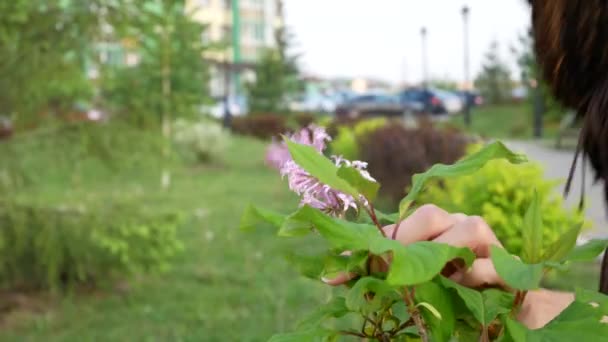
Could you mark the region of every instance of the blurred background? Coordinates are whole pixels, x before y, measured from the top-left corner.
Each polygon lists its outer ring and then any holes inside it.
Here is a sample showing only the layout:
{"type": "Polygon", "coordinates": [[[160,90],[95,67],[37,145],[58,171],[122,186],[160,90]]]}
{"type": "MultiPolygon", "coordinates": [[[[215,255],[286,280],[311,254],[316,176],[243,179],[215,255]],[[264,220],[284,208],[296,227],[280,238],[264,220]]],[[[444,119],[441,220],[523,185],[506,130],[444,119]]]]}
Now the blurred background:
{"type": "MultiPolygon", "coordinates": [[[[522,218],[536,188],[541,199],[546,246],[580,221],[586,227],[582,240],[607,235],[601,188],[591,185],[592,175],[576,174],[574,191],[566,201],[561,194],[573,154],[579,128],[573,113],[555,102],[539,79],[530,36],[530,9],[525,1],[376,0],[0,0],[0,341],[264,341],[277,332],[290,330],[302,316],[327,299],[332,291],[316,281],[300,278],[289,261],[292,251],[312,253],[319,246],[277,240],[271,231],[240,232],[239,217],[249,203],[288,213],[299,202],[277,173],[273,145],[280,135],[312,125],[325,127],[333,139],[326,152],[368,162],[370,174],[383,185],[377,207],[390,212],[407,192],[412,176],[437,163],[452,163],[476,149],[481,143],[499,138],[532,160],[521,167],[494,161],[473,176],[431,184],[418,204],[435,203],[450,211],[484,216],[509,251],[519,253],[522,218]],[[582,213],[575,209],[582,192],[587,203],[582,213]]],[[[545,286],[567,290],[579,286],[596,289],[599,265],[592,263],[548,275],[545,286]]]]}

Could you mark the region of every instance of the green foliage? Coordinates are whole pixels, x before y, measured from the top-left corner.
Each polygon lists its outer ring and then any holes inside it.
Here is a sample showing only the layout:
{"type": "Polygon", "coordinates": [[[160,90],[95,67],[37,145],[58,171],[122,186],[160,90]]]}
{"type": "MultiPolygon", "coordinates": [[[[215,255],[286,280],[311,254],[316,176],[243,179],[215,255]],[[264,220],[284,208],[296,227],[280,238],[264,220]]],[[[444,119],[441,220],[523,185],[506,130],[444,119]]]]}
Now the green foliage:
{"type": "Polygon", "coordinates": [[[219,123],[209,120],[190,121],[185,119],[178,119],[174,124],[174,139],[176,143],[181,149],[182,153],[186,155],[193,155],[197,161],[205,163],[219,157],[225,150],[230,138],[228,134],[219,123]]]}
{"type": "Polygon", "coordinates": [[[286,93],[285,85],[286,79],[286,70],[284,62],[278,50],[266,49],[262,54],[255,68],[255,73],[256,77],[255,82],[248,84],[247,88],[250,110],[254,113],[276,113],[285,110],[285,105],[284,101],[286,93]]]}
{"type": "Polygon", "coordinates": [[[285,116],[273,114],[265,114],[263,115],[257,115],[234,118],[232,124],[232,131],[237,134],[256,137],[262,139],[267,139],[279,137],[282,134],[286,133],[288,129],[285,116]]]}
{"type": "Polygon", "coordinates": [[[116,121],[110,124],[83,123],[55,126],[20,135],[0,145],[0,192],[9,193],[42,187],[48,184],[56,184],[71,189],[87,186],[94,181],[109,181],[124,175],[136,175],[143,169],[160,174],[158,158],[162,151],[163,141],[156,133],[136,130],[129,126],[116,121]]]}
{"type": "Polygon", "coordinates": [[[385,126],[389,121],[385,118],[373,118],[359,121],[353,126],[343,125],[337,127],[338,133],[336,137],[330,142],[330,148],[333,154],[338,155],[350,160],[355,160],[360,159],[359,145],[368,135],[385,126]]]}
{"type": "Polygon", "coordinates": [[[2,228],[0,235],[0,286],[4,288],[61,289],[84,283],[101,285],[110,283],[117,278],[144,272],[166,271],[170,261],[183,247],[176,237],[179,219],[176,215],[145,215],[132,203],[116,200],[110,205],[102,203],[80,203],[75,206],[40,206],[4,198],[0,202],[0,224],[2,228]]]}
{"type": "Polygon", "coordinates": [[[299,70],[297,64],[298,55],[295,55],[290,52],[292,36],[286,27],[281,27],[276,29],[275,33],[276,49],[264,49],[259,57],[254,70],[255,74],[255,81],[246,85],[250,110],[254,113],[277,113],[286,110],[286,98],[301,90],[302,85],[299,79],[299,70]]]}
{"type": "Polygon", "coordinates": [[[413,175],[425,171],[434,164],[439,163],[449,164],[455,162],[464,155],[469,139],[459,132],[454,130],[437,128],[430,125],[422,125],[418,128],[408,128],[398,122],[392,122],[369,134],[361,141],[359,146],[362,160],[368,163],[368,169],[370,173],[381,185],[381,196],[391,202],[391,207],[396,207],[405,194],[407,189],[411,185],[413,175]]]}
{"type": "Polygon", "coordinates": [[[89,101],[92,95],[92,86],[85,76],[85,62],[93,52],[92,45],[103,23],[118,26],[124,16],[128,16],[127,3],[121,0],[94,0],[86,2],[58,0],[51,0],[42,2],[23,0],[15,1],[3,1],[0,5],[0,44],[2,51],[0,58],[0,86],[3,90],[0,94],[0,115],[13,116],[19,124],[33,124],[41,113],[61,114],[72,109],[76,101],[89,101]],[[101,19],[99,12],[104,14],[101,19]]]}
{"type": "Polygon", "coordinates": [[[97,187],[116,182],[122,177],[138,178],[143,170],[160,174],[158,158],[162,145],[160,137],[116,123],[109,125],[84,123],[60,126],[21,135],[0,146],[0,269],[0,286],[13,288],[58,289],[81,283],[94,285],[103,284],[136,273],[166,270],[170,261],[181,248],[181,242],[176,238],[181,216],[175,212],[153,211],[141,204],[144,199],[134,182],[124,183],[119,192],[99,196],[97,187]]]}
{"type": "Polygon", "coordinates": [[[501,60],[499,53],[499,44],[495,41],[490,46],[489,50],[485,56],[485,60],[482,65],[482,69],[477,77],[475,81],[475,85],[480,91],[488,103],[493,104],[498,104],[507,102],[511,97],[511,91],[513,87],[510,72],[507,65],[501,60]]]}
{"type": "Polygon", "coordinates": [[[519,290],[531,290],[538,289],[543,275],[543,265],[539,263],[535,264],[528,264],[521,261],[503,249],[492,245],[491,254],[493,264],[499,276],[510,286],[519,290]]]}
{"type": "Polygon", "coordinates": [[[539,252],[543,252],[567,231],[583,222],[583,215],[574,210],[568,211],[564,208],[562,197],[554,190],[557,183],[553,181],[548,181],[543,178],[543,171],[539,164],[531,162],[519,165],[514,165],[502,160],[498,160],[490,162],[474,174],[451,179],[447,179],[429,184],[421,196],[419,203],[433,203],[451,212],[460,212],[470,215],[477,215],[483,217],[493,230],[506,249],[513,254],[521,255],[523,244],[521,236],[523,231],[525,214],[537,192],[539,209],[542,214],[542,247],[539,252]]]}
{"type": "MultiPolygon", "coordinates": [[[[519,309],[527,290],[538,288],[544,272],[556,266],[556,262],[549,260],[559,254],[572,256],[574,244],[567,240],[563,251],[542,254],[538,251],[530,251],[542,240],[541,207],[536,196],[527,209],[525,226],[528,231],[521,234],[527,255],[523,261],[494,245],[491,250],[491,258],[499,275],[508,285],[517,290],[515,294],[495,289],[477,290],[463,287],[441,276],[446,264],[455,259],[461,260],[465,268],[471,265],[476,257],[470,249],[426,241],[404,245],[386,236],[379,225],[351,222],[331,216],[305,205],[283,219],[276,213],[249,208],[242,222],[243,229],[249,229],[259,221],[277,228],[281,237],[302,237],[315,230],[330,245],[324,254],[330,257],[310,258],[310,262],[322,263],[325,271],[310,273],[322,275],[350,274],[352,278],[343,298],[337,297],[317,310],[297,332],[274,336],[272,341],[302,341],[332,339],[347,335],[384,341],[396,341],[418,337],[424,341],[434,340],[443,341],[452,337],[475,336],[485,341],[513,338],[517,341],[526,336],[540,340],[548,336],[557,341],[569,341],[558,333],[568,329],[574,323],[584,327],[588,338],[596,339],[605,334],[606,325],[602,323],[608,308],[608,299],[602,296],[584,311],[582,303],[590,296],[579,295],[574,303],[551,323],[541,330],[530,331],[509,318],[519,309]],[[356,323],[354,330],[337,329],[335,320],[353,324],[352,320],[339,319],[348,316],[360,316],[363,320],[356,323]],[[601,309],[591,314],[589,307],[601,309]],[[491,325],[496,333],[490,336],[491,325]]],[[[426,182],[434,178],[466,176],[499,159],[514,163],[524,163],[526,158],[509,150],[502,144],[496,141],[451,166],[439,165],[414,178],[413,189],[403,202],[401,218],[405,217],[410,203],[415,202],[426,182]]],[[[287,141],[290,152],[296,163],[321,182],[356,198],[365,197],[366,187],[362,187],[357,177],[337,171],[331,162],[313,148],[287,141]]],[[[579,256],[591,257],[600,250],[593,245],[578,253],[579,256]]],[[[373,207],[364,207],[375,222],[373,207]]],[[[558,260],[562,264],[568,262],[567,258],[558,260]]]]}
{"type": "Polygon", "coordinates": [[[132,67],[121,65],[104,67],[102,82],[102,96],[113,109],[135,123],[141,126],[160,122],[162,116],[181,117],[192,117],[197,114],[200,106],[209,100],[208,94],[209,72],[208,63],[203,60],[202,54],[214,48],[201,40],[206,27],[192,18],[186,8],[184,0],[156,0],[144,2],[129,24],[129,28],[119,38],[129,41],[135,46],[126,50],[131,53],[136,53],[140,59],[138,64],[132,67]]]}
{"type": "Polygon", "coordinates": [[[539,91],[542,99],[542,104],[545,117],[552,119],[559,119],[567,113],[566,109],[558,103],[552,95],[549,87],[541,76],[539,70],[534,53],[533,44],[533,38],[528,34],[524,34],[519,36],[519,47],[512,47],[512,51],[516,55],[518,64],[521,71],[521,82],[527,90],[528,97],[527,102],[531,109],[534,105],[535,99],[539,91]]]}
{"type": "Polygon", "coordinates": [[[402,218],[405,214],[410,206],[423,190],[424,186],[433,178],[451,178],[458,177],[470,174],[484,167],[487,163],[497,159],[505,159],[512,164],[519,164],[527,161],[526,157],[522,155],[513,153],[500,142],[494,142],[475,153],[464,158],[457,163],[450,165],[437,164],[432,167],[426,172],[414,176],[413,179],[414,184],[404,199],[400,202],[400,214],[402,218]]]}

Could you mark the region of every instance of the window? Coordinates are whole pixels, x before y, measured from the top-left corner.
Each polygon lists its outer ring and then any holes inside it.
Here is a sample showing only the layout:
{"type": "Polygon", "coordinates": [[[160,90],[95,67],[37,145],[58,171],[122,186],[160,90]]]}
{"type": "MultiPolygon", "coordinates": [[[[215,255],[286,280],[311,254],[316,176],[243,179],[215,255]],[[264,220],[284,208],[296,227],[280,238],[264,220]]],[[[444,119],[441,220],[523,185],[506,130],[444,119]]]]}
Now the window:
{"type": "Polygon", "coordinates": [[[197,0],[196,2],[197,6],[202,7],[208,7],[210,4],[210,0],[197,0]]]}
{"type": "Polygon", "coordinates": [[[264,40],[264,27],[262,23],[254,23],[253,26],[253,36],[255,40],[262,41],[264,40]]]}

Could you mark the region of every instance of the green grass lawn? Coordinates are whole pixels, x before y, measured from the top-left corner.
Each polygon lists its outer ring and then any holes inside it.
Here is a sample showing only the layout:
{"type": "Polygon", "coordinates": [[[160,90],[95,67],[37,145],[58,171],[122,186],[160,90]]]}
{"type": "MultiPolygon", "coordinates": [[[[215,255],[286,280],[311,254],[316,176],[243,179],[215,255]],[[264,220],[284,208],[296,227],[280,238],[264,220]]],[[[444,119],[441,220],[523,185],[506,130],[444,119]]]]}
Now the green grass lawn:
{"type": "MultiPolygon", "coordinates": [[[[263,143],[248,139],[236,138],[220,163],[206,167],[177,166],[174,171],[173,187],[167,192],[160,191],[158,173],[142,174],[128,182],[123,180],[114,184],[98,184],[95,191],[117,193],[142,190],[148,206],[166,209],[178,209],[190,214],[188,222],[181,229],[181,237],[185,244],[185,252],[175,261],[173,269],[166,274],[143,277],[129,283],[127,294],[106,290],[90,295],[72,295],[55,302],[41,313],[33,314],[25,312],[11,314],[0,332],[0,341],[260,341],[268,339],[273,333],[290,329],[299,318],[329,296],[330,290],[312,281],[301,278],[285,262],[282,251],[290,247],[306,250],[313,247],[305,245],[289,245],[290,241],[278,241],[271,231],[244,233],[238,230],[239,220],[245,206],[250,203],[282,211],[292,210],[297,204],[297,199],[289,191],[276,172],[263,165],[263,143]]],[[[60,191],[50,184],[47,192],[60,191]]]]}
{"type": "MultiPolygon", "coordinates": [[[[533,125],[532,108],[526,104],[511,104],[507,105],[490,105],[477,107],[472,110],[472,125],[469,129],[464,126],[464,117],[460,114],[449,118],[447,124],[455,126],[464,129],[469,132],[477,134],[483,137],[506,139],[508,138],[525,139],[532,138],[533,130],[533,125]]],[[[547,119],[544,125],[544,133],[545,137],[554,137],[560,123],[551,122],[547,119]]]]}
{"type": "MultiPolygon", "coordinates": [[[[124,178],[86,184],[82,189],[72,189],[74,198],[81,196],[123,196],[136,192],[146,207],[167,210],[179,210],[188,214],[188,220],[181,228],[181,236],[186,250],[175,260],[173,269],[165,274],[140,277],[117,290],[110,288],[84,294],[80,293],[56,297],[39,312],[23,311],[14,312],[0,325],[0,341],[265,341],[274,333],[288,330],[319,303],[328,299],[332,290],[316,282],[302,278],[288,265],[283,256],[286,250],[312,251],[318,246],[310,242],[278,240],[270,230],[244,233],[237,229],[244,208],[250,203],[284,212],[292,211],[298,202],[276,172],[263,165],[264,143],[249,139],[235,137],[221,161],[209,166],[175,165],[173,187],[167,192],[159,191],[159,171],[154,169],[124,178]]],[[[548,284],[567,289],[574,283],[566,280],[574,274],[579,277],[578,284],[593,289],[597,283],[597,268],[590,266],[569,275],[552,278],[548,284]]],[[[37,188],[35,194],[39,199],[59,197],[64,189],[56,183],[37,188]]],[[[17,194],[25,197],[33,194],[17,194]]]]}

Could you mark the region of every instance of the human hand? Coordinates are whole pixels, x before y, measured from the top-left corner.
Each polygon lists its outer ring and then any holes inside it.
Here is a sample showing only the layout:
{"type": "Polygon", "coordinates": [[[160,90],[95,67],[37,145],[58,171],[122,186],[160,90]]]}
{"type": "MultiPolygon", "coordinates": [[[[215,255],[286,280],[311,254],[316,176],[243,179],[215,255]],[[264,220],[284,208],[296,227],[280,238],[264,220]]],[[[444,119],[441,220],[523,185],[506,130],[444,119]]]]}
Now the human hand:
{"type": "MultiPolygon", "coordinates": [[[[503,247],[492,230],[481,217],[461,214],[451,214],[433,205],[423,205],[401,223],[395,239],[404,245],[410,244],[421,241],[430,241],[447,244],[458,247],[469,247],[477,257],[470,268],[466,269],[454,263],[449,263],[441,274],[464,286],[475,288],[498,287],[508,290],[508,286],[498,275],[490,258],[490,252],[491,246],[503,247]]],[[[549,322],[571,303],[574,299],[573,294],[543,290],[529,291],[518,316],[519,320],[531,329],[540,328],[549,322]]],[[[332,279],[323,279],[328,285],[340,285],[351,279],[354,275],[344,274],[332,279]]],[[[392,235],[396,225],[383,227],[387,237],[392,235]]]]}

